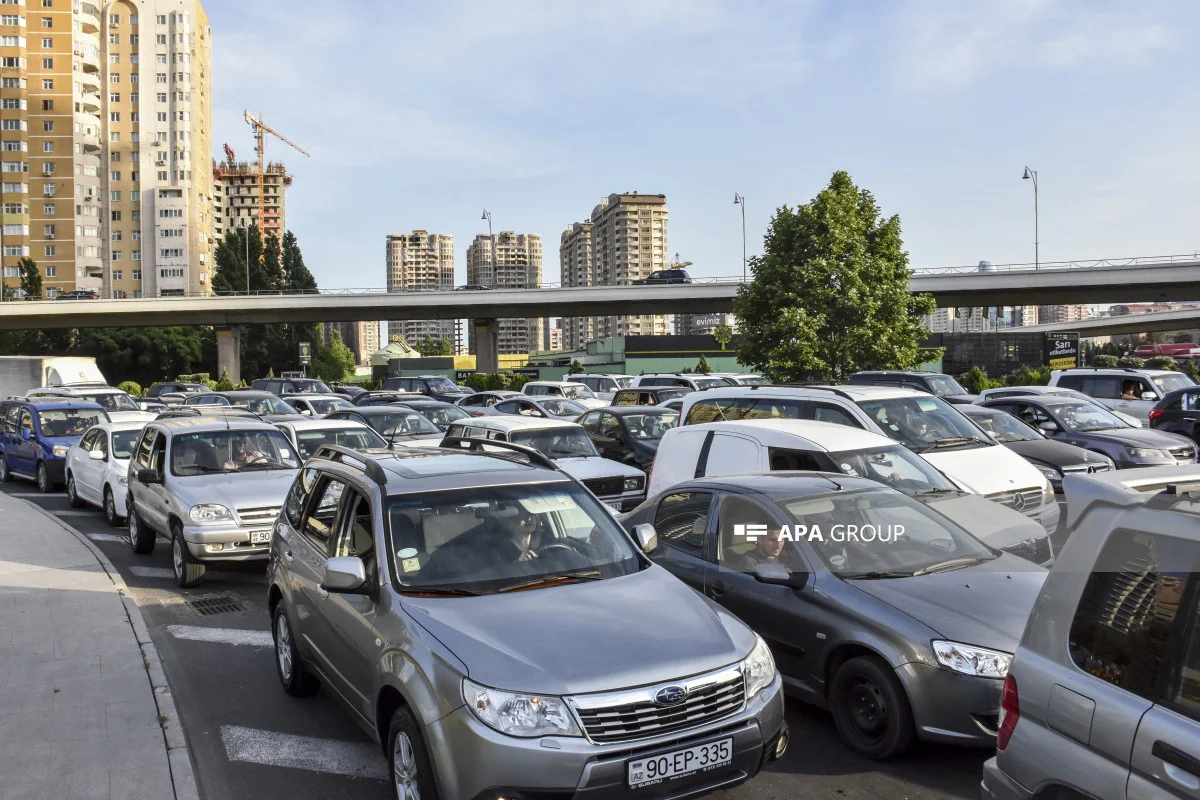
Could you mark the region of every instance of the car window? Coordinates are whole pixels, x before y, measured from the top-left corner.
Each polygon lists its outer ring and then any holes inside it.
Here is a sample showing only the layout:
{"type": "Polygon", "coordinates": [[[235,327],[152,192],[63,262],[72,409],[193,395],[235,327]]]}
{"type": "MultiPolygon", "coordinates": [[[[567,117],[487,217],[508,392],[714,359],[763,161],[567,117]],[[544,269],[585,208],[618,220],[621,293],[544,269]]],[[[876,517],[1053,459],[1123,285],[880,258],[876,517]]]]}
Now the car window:
{"type": "Polygon", "coordinates": [[[995,444],[988,436],[945,401],[932,395],[924,395],[917,397],[888,398],[880,400],[860,401],[858,405],[885,435],[918,452],[923,452],[945,446],[990,446],[995,444]]]}
{"type": "Polygon", "coordinates": [[[1086,394],[1097,399],[1119,399],[1123,392],[1122,380],[1115,376],[1092,376],[1084,379],[1081,387],[1070,387],[1079,388],[1086,394]]]}
{"type": "Polygon", "coordinates": [[[591,412],[580,418],[579,423],[580,424],[591,433],[597,433],[599,428],[600,412],[591,412]]]}
{"type": "Polygon", "coordinates": [[[621,434],[621,424],[619,419],[614,414],[608,413],[603,415],[600,430],[601,437],[608,439],[615,440],[619,438],[621,434]]]}
{"type": "Polygon", "coordinates": [[[1053,421],[1052,417],[1045,411],[1039,407],[1024,403],[1013,403],[1013,414],[1019,419],[1029,425],[1036,428],[1043,422],[1053,421]]]}
{"type": "Polygon", "coordinates": [[[852,415],[844,409],[833,404],[817,401],[812,401],[807,404],[807,412],[806,417],[815,421],[837,424],[858,428],[862,427],[852,415]]]}
{"type": "MultiPolygon", "coordinates": [[[[131,458],[133,451],[139,432],[135,430],[133,431],[118,431],[111,434],[112,454],[114,458],[124,460],[131,458]]],[[[102,436],[100,444],[104,447],[107,453],[108,444],[107,437],[102,436]]]]}
{"type": "Polygon", "coordinates": [[[306,460],[316,453],[317,449],[323,445],[336,445],[358,450],[387,447],[387,442],[383,439],[372,428],[338,428],[319,430],[305,430],[296,432],[296,448],[301,459],[306,460]]]}
{"type": "Polygon", "coordinates": [[[1079,374],[1065,374],[1058,376],[1055,386],[1075,390],[1082,390],[1084,383],[1084,376],[1079,374]]]}
{"type": "Polygon", "coordinates": [[[585,412],[587,407],[573,400],[563,398],[549,398],[542,401],[541,405],[543,410],[550,414],[558,416],[576,416],[585,412]]]}
{"type": "Polygon", "coordinates": [[[17,422],[20,410],[19,406],[8,406],[3,409],[2,414],[3,431],[10,433],[15,433],[17,429],[17,422]]]}
{"type": "Polygon", "coordinates": [[[304,509],[318,474],[315,469],[309,468],[299,472],[285,500],[284,507],[284,513],[290,525],[296,530],[300,529],[304,509]]]}
{"type": "Polygon", "coordinates": [[[711,492],[674,492],[660,499],[655,515],[654,522],[659,541],[698,557],[703,557],[705,535],[708,525],[713,499],[711,492]]]}
{"type": "Polygon", "coordinates": [[[43,435],[49,437],[61,437],[80,436],[89,428],[98,423],[109,420],[105,411],[98,409],[45,409],[38,412],[39,424],[43,435]]]}
{"type": "Polygon", "coordinates": [[[1081,670],[1147,699],[1154,699],[1167,650],[1168,639],[1189,575],[1200,570],[1200,545],[1150,533],[1118,530],[1113,532],[1104,546],[1084,588],[1071,625],[1068,641],[1071,658],[1081,670]]]}
{"type": "Polygon", "coordinates": [[[709,449],[703,475],[722,474],[727,475],[754,472],[758,472],[759,456],[759,445],[754,441],[737,436],[718,432],[714,437],[709,449]]]}
{"type": "Polygon", "coordinates": [[[173,474],[183,477],[214,473],[237,473],[299,468],[300,464],[289,441],[277,430],[245,430],[228,429],[176,435],[172,442],[171,469],[173,474]]]}
{"type": "Polygon", "coordinates": [[[519,406],[519,401],[506,401],[504,402],[497,403],[492,407],[498,412],[508,414],[514,414],[518,412],[519,406]]]}
{"type": "Polygon", "coordinates": [[[677,426],[679,419],[678,413],[647,413],[645,414],[628,414],[623,417],[623,422],[631,437],[636,440],[660,440],[667,431],[677,426]]]}
{"type": "Polygon", "coordinates": [[[1036,441],[1042,439],[1030,426],[1011,414],[995,408],[995,413],[972,413],[967,416],[986,432],[993,434],[997,441],[1004,442],[1029,441],[1036,441]]]}
{"type": "Polygon", "coordinates": [[[1179,407],[1182,410],[1195,410],[1200,409],[1200,392],[1188,392],[1181,395],[1179,407]]]}
{"type": "Polygon", "coordinates": [[[345,489],[345,485],[342,481],[326,476],[318,482],[314,495],[315,499],[311,502],[303,524],[303,532],[318,543],[321,551],[325,551],[334,525],[341,496],[345,489]]]}
{"type": "Polygon", "coordinates": [[[613,405],[620,406],[629,406],[638,405],[640,393],[635,391],[620,391],[614,394],[613,405]]]}
{"type": "Polygon", "coordinates": [[[760,564],[775,563],[785,567],[790,572],[806,572],[793,540],[782,538],[782,526],[777,523],[771,511],[751,499],[731,494],[722,494],[719,505],[716,555],[719,563],[729,569],[742,572],[752,572],[760,564]]]}
{"type": "Polygon", "coordinates": [[[552,459],[559,458],[589,457],[598,455],[594,445],[585,430],[575,427],[565,427],[526,431],[512,431],[508,441],[533,447],[552,459]]]}
{"type": "Polygon", "coordinates": [[[1191,608],[1187,610],[1188,617],[1186,633],[1177,661],[1178,667],[1171,671],[1173,678],[1167,694],[1169,704],[1177,710],[1200,722],[1200,608],[1198,604],[1199,594],[1191,592],[1191,608]]]}
{"type": "Polygon", "coordinates": [[[891,445],[860,450],[828,453],[825,457],[831,461],[835,470],[847,474],[877,481],[909,494],[932,490],[956,490],[956,486],[926,460],[916,455],[906,448],[898,445],[891,445]]]}
{"type": "Polygon", "coordinates": [[[816,454],[806,451],[772,447],[768,449],[769,467],[771,471],[827,471],[830,467],[817,458],[816,454]]]}
{"type": "Polygon", "coordinates": [[[421,409],[420,413],[436,425],[446,425],[456,420],[467,418],[471,415],[457,407],[452,405],[427,407],[421,409]]]}
{"type": "Polygon", "coordinates": [[[97,437],[101,432],[98,430],[94,429],[87,432],[80,441],[79,446],[82,451],[90,451],[95,448],[97,437]]]}
{"type": "Polygon", "coordinates": [[[1172,373],[1153,376],[1152,380],[1161,395],[1168,392],[1187,388],[1195,383],[1187,376],[1181,373],[1172,373]]]}
{"type": "Polygon", "coordinates": [[[166,435],[159,435],[153,443],[152,448],[149,454],[148,463],[149,468],[158,472],[162,475],[163,471],[167,441],[166,435]]]}
{"type": "Polygon", "coordinates": [[[348,489],[343,500],[343,512],[338,527],[338,534],[330,551],[331,557],[356,557],[362,560],[367,580],[366,584],[369,588],[377,584],[377,557],[373,516],[369,501],[352,489],[348,489]]]}
{"type": "Polygon", "coordinates": [[[1082,432],[1113,429],[1126,427],[1124,423],[1105,408],[1097,404],[1083,401],[1071,401],[1055,405],[1054,410],[1062,424],[1069,430],[1082,432]]]}
{"type": "Polygon", "coordinates": [[[22,409],[18,426],[21,431],[27,431],[31,436],[34,430],[33,417],[31,413],[28,409],[22,409]]]}
{"type": "Polygon", "coordinates": [[[159,435],[157,430],[147,429],[140,439],[136,454],[136,463],[141,468],[149,468],[150,459],[155,437],[159,435]]]}

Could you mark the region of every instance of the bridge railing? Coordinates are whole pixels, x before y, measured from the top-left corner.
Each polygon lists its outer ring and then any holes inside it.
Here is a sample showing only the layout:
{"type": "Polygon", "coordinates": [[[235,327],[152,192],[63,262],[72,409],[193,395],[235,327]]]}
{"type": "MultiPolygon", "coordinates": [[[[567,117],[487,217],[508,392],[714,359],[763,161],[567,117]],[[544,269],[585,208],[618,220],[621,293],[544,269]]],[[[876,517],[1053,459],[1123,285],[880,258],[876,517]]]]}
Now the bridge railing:
{"type": "Polygon", "coordinates": [[[1027,272],[1057,270],[1159,266],[1175,264],[1200,263],[1200,250],[1190,254],[1078,260],[1053,262],[1000,264],[974,265],[933,268],[919,268],[914,270],[914,275],[971,274],[998,272],[1027,272]]]}

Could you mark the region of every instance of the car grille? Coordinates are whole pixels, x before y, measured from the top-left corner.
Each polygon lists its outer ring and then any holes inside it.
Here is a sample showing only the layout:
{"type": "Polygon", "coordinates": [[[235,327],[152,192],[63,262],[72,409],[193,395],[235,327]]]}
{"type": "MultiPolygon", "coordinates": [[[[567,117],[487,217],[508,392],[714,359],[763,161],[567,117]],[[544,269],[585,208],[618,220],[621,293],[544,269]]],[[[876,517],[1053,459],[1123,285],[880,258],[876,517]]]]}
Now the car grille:
{"type": "Polygon", "coordinates": [[[995,493],[987,496],[987,499],[1015,509],[1030,516],[1040,511],[1042,495],[1042,489],[1030,489],[995,493]]]}
{"type": "Polygon", "coordinates": [[[588,479],[583,481],[584,485],[594,494],[599,497],[618,495],[622,493],[624,486],[624,478],[620,477],[608,478],[588,479]]]}
{"type": "Polygon", "coordinates": [[[1006,552],[1040,565],[1044,565],[1051,561],[1052,551],[1049,537],[1042,537],[1038,538],[1031,538],[1002,549],[1006,552]]]}
{"type": "Polygon", "coordinates": [[[1062,468],[1063,474],[1081,474],[1103,472],[1107,472],[1110,468],[1107,462],[1091,462],[1090,463],[1067,466],[1062,468]]]}
{"type": "Polygon", "coordinates": [[[739,668],[731,668],[702,678],[659,686],[639,691],[577,696],[571,700],[587,737],[595,744],[618,743],[681,732],[716,721],[739,711],[745,704],[744,678],[739,668]],[[667,685],[681,686],[689,691],[686,699],[674,705],[661,705],[654,700],[655,692],[667,685]],[[610,698],[615,702],[611,706],[605,703],[610,698]]]}
{"type": "Polygon", "coordinates": [[[236,512],[241,524],[245,526],[257,526],[272,525],[275,521],[281,509],[278,505],[274,507],[259,507],[237,508],[236,512]]]}
{"type": "Polygon", "coordinates": [[[1175,460],[1180,463],[1194,463],[1195,459],[1195,452],[1193,448],[1186,445],[1168,448],[1168,451],[1175,460]]]}

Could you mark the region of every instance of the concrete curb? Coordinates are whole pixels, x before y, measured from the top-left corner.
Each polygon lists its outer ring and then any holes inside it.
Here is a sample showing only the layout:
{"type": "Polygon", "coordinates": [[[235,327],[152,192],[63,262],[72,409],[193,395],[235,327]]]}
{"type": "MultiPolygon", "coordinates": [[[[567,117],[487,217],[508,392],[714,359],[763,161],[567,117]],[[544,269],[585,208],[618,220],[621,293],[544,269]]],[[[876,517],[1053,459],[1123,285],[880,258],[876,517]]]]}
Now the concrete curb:
{"type": "Polygon", "coordinates": [[[24,503],[80,541],[97,560],[115,586],[122,600],[130,626],[142,651],[148,678],[155,699],[176,800],[200,800],[192,762],[180,720],[180,716],[167,682],[161,661],[139,608],[130,595],[129,590],[116,567],[90,539],[36,504],[18,497],[11,497],[12,500],[24,503]]]}

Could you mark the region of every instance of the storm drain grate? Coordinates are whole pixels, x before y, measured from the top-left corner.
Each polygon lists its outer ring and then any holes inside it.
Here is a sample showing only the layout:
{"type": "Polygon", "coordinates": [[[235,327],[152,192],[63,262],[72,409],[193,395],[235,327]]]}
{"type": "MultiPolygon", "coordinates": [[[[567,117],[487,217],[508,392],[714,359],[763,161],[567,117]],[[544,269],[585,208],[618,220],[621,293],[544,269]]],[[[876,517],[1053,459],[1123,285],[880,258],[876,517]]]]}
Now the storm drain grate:
{"type": "Polygon", "coordinates": [[[246,611],[244,607],[231,596],[227,595],[215,595],[191,599],[186,602],[196,613],[202,616],[208,616],[246,611]]]}

